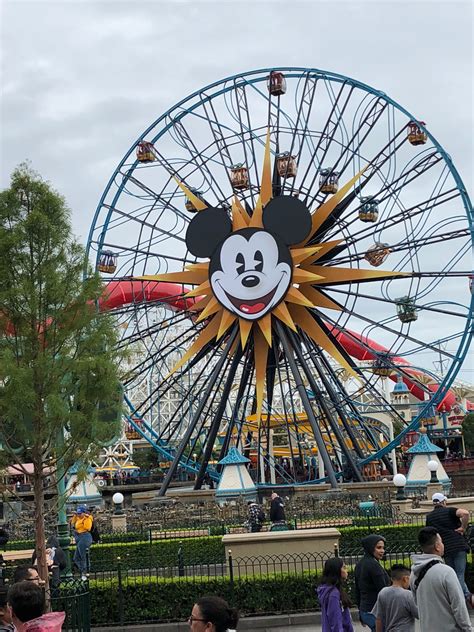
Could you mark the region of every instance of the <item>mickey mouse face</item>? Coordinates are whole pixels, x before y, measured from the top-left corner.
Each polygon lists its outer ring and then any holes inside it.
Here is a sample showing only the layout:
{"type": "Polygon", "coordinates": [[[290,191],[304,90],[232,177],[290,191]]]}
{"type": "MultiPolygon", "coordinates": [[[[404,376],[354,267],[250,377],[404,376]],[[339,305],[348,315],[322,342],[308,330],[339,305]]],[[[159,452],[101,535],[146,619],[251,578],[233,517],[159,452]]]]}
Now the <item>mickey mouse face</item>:
{"type": "Polygon", "coordinates": [[[283,299],[290,285],[292,272],[291,257],[287,247],[269,232],[259,229],[243,229],[230,235],[212,256],[210,268],[210,283],[215,296],[224,307],[239,316],[249,320],[257,320],[266,314],[283,299]]]}
{"type": "Polygon", "coordinates": [[[248,320],[258,320],[274,308],[283,299],[291,284],[292,270],[292,260],[288,245],[300,243],[311,231],[311,216],[305,205],[296,198],[289,196],[280,196],[269,202],[263,210],[263,228],[245,228],[232,233],[232,224],[224,209],[209,208],[200,212],[190,223],[186,236],[186,242],[190,252],[199,257],[210,257],[210,283],[216,299],[227,309],[238,316],[248,320]]]}

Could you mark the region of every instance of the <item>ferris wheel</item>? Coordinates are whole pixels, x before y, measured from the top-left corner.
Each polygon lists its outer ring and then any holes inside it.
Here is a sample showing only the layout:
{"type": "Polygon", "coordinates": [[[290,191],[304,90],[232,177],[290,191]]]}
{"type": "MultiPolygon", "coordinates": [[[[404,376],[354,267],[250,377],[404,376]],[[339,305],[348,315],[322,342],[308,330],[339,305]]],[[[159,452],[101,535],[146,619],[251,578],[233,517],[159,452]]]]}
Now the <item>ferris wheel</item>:
{"type": "Polygon", "coordinates": [[[200,488],[206,474],[218,479],[218,461],[235,445],[250,459],[259,484],[294,483],[325,478],[336,487],[338,474],[346,465],[360,481],[364,464],[385,457],[404,436],[438,408],[454,405],[451,385],[468,351],[473,306],[468,284],[472,238],[472,208],[464,186],[452,162],[424,122],[417,119],[383,93],[344,76],[309,68],[277,68],[246,72],[209,85],[175,105],[146,129],[121,160],[100,200],[89,235],[88,251],[108,286],[100,308],[113,311],[122,331],[120,344],[134,350],[124,381],[129,425],[152,444],[170,464],[161,491],[162,495],[181,466],[197,473],[195,488],[200,488]],[[391,441],[375,431],[360,410],[361,397],[403,425],[403,432],[391,441]],[[402,419],[388,394],[390,381],[403,383],[418,403],[409,419],[402,419]],[[430,376],[423,370],[435,360],[445,360],[443,376],[430,376]],[[320,469],[302,477],[302,471],[316,454],[320,469]]]}

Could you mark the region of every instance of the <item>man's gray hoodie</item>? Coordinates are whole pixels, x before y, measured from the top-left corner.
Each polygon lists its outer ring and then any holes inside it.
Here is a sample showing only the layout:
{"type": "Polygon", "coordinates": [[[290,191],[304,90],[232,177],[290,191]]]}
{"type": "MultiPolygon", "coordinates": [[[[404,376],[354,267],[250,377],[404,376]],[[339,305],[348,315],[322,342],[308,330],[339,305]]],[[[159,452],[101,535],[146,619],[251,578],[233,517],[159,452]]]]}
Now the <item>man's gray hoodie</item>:
{"type": "Polygon", "coordinates": [[[412,571],[410,579],[410,585],[416,603],[418,607],[421,632],[472,632],[470,619],[465,600],[459,581],[453,569],[445,564],[440,556],[432,554],[414,554],[412,558],[412,571]],[[421,581],[417,589],[415,591],[415,582],[424,566],[433,559],[439,562],[431,567],[421,581]]]}

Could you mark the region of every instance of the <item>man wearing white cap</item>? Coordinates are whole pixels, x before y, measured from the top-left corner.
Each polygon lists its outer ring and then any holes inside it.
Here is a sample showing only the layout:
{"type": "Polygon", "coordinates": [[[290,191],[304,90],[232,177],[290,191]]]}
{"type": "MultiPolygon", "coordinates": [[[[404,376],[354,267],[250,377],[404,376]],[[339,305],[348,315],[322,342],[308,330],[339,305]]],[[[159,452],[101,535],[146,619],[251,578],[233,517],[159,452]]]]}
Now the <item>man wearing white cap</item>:
{"type": "Polygon", "coordinates": [[[446,502],[448,497],[441,493],[436,493],[431,497],[435,509],[426,516],[426,526],[435,527],[441,536],[444,546],[444,557],[446,564],[452,567],[456,573],[469,607],[474,607],[473,598],[465,582],[465,574],[467,558],[467,553],[469,550],[469,546],[465,537],[469,521],[469,512],[462,508],[448,507],[446,502]]]}

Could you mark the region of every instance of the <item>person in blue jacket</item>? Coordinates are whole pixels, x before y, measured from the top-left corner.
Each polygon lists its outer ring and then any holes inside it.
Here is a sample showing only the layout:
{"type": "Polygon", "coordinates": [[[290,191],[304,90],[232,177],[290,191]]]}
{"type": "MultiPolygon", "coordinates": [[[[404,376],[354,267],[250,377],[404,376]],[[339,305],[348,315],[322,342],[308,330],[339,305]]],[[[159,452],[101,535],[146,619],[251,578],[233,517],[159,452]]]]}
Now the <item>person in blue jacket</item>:
{"type": "Polygon", "coordinates": [[[349,608],[351,604],[348,596],[342,586],[348,574],[342,558],[330,558],[325,563],[321,583],[317,590],[317,594],[321,605],[322,613],[322,632],[354,632],[349,608]]]}

